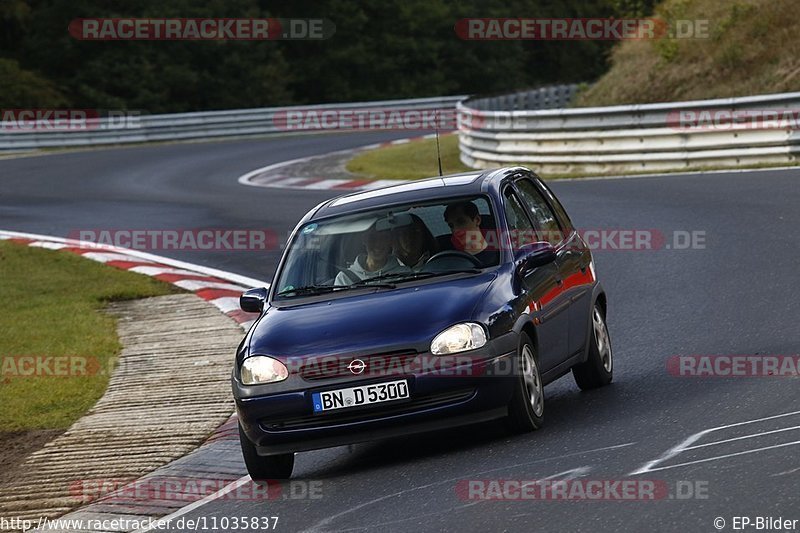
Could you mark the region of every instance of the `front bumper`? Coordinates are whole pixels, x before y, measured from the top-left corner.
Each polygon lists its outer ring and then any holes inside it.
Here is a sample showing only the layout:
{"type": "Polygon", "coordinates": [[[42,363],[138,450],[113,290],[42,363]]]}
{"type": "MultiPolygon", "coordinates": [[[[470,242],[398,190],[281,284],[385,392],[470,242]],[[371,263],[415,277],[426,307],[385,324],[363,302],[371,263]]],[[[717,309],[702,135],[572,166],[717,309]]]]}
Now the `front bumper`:
{"type": "Polygon", "coordinates": [[[354,381],[306,384],[304,389],[257,396],[234,378],[233,387],[237,413],[244,432],[254,444],[260,456],[312,450],[458,426],[502,417],[506,414],[516,378],[510,370],[514,364],[513,350],[499,356],[484,358],[476,357],[472,365],[460,365],[458,372],[443,373],[435,371],[402,374],[383,377],[372,377],[354,381]],[[408,379],[410,399],[314,414],[312,404],[312,393],[322,391],[401,379],[408,379]]]}

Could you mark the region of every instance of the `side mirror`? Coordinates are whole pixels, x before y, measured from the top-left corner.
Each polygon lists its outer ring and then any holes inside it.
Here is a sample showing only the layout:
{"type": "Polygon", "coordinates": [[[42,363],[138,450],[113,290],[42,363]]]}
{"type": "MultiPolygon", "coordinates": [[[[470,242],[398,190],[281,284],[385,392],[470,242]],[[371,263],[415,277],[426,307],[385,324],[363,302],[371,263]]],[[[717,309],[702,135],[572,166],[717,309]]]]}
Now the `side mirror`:
{"type": "Polygon", "coordinates": [[[555,248],[548,242],[536,242],[522,245],[515,253],[515,270],[517,275],[523,279],[529,275],[537,268],[548,264],[556,260],[556,255],[555,248]]]}
{"type": "Polygon", "coordinates": [[[268,293],[267,289],[263,287],[259,288],[255,288],[248,290],[241,295],[239,301],[241,309],[246,312],[255,313],[259,313],[263,312],[268,293]]]}

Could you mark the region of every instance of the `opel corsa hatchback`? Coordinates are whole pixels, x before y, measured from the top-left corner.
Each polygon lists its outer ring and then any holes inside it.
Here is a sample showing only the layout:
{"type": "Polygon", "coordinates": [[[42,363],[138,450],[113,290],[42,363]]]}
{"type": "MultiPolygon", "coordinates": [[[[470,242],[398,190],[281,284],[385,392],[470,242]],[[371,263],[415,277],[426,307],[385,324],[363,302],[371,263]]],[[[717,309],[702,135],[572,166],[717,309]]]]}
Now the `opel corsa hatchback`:
{"type": "Polygon", "coordinates": [[[544,417],[544,386],[571,371],[581,390],[604,386],[612,381],[612,352],[606,324],[606,296],[596,277],[591,252],[548,187],[531,170],[518,167],[433,178],[332,199],[309,211],[293,231],[270,288],[254,288],[241,296],[242,310],[261,313],[239,347],[232,379],[244,459],[253,480],[289,478],[297,452],[444,428],[503,417],[512,429],[521,432],[539,429],[544,417]]]}

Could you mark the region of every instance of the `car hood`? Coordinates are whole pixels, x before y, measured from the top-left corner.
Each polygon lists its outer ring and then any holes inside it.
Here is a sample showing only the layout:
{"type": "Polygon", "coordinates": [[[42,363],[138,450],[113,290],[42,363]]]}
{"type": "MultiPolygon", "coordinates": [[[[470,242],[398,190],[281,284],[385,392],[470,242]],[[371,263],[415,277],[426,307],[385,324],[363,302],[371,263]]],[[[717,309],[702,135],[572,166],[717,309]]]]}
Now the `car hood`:
{"type": "Polygon", "coordinates": [[[256,325],[250,339],[250,354],[261,354],[279,356],[356,355],[406,350],[427,351],[434,336],[450,325],[471,319],[476,305],[496,276],[493,272],[444,282],[400,286],[390,290],[380,289],[376,292],[287,307],[270,307],[256,325]]]}

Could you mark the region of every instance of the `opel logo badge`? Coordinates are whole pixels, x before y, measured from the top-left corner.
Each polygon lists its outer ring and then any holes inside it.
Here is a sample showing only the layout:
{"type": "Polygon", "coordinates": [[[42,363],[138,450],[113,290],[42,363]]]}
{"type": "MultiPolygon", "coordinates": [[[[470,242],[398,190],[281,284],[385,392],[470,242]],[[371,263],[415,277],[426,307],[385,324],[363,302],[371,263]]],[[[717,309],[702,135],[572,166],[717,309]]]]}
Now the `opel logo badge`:
{"type": "Polygon", "coordinates": [[[367,365],[361,359],[355,359],[349,363],[348,368],[353,374],[357,375],[363,373],[367,365]]]}

